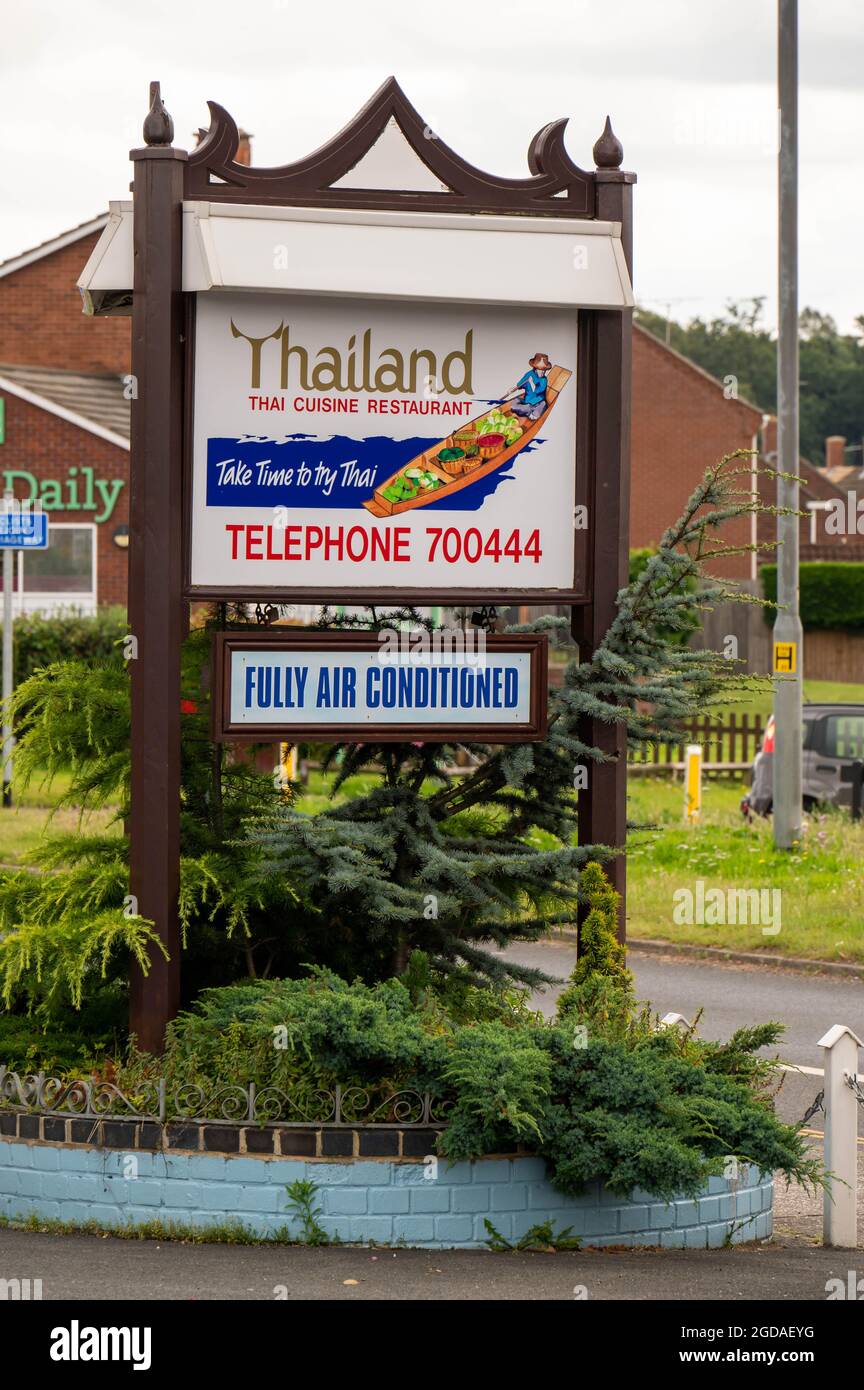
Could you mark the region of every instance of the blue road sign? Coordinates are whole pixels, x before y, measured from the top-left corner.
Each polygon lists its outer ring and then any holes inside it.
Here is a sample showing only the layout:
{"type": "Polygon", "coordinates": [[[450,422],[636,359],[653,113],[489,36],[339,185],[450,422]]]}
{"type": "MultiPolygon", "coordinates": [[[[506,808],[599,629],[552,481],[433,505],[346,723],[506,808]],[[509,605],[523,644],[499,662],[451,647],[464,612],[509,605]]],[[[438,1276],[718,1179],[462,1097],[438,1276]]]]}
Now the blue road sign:
{"type": "Polygon", "coordinates": [[[0,505],[0,549],[44,549],[48,547],[48,515],[45,511],[24,510],[17,508],[6,510],[0,505]]]}

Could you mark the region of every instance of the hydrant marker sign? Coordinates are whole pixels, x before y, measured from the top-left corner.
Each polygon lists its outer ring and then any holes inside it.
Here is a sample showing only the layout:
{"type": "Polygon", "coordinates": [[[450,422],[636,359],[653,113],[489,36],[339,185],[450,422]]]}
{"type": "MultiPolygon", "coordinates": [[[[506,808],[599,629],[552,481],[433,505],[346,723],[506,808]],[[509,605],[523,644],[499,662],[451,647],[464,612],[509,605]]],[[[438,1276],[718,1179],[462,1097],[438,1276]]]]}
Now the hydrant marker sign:
{"type": "Polygon", "coordinates": [[[546,734],[546,638],[532,635],[488,636],[482,650],[438,647],[393,652],[378,634],[318,632],[276,628],[258,632],[223,632],[216,635],[212,735],[218,740],[257,742],[272,738],[347,741],[353,737],[378,741],[453,741],[463,737],[490,743],[540,739],[546,734]]]}
{"type": "Polygon", "coordinates": [[[574,583],[574,535],[577,321],[572,311],[213,292],[196,296],[189,593],[203,596],[338,593],[347,600],[373,590],[444,599],[453,592],[569,593],[574,583]]]}

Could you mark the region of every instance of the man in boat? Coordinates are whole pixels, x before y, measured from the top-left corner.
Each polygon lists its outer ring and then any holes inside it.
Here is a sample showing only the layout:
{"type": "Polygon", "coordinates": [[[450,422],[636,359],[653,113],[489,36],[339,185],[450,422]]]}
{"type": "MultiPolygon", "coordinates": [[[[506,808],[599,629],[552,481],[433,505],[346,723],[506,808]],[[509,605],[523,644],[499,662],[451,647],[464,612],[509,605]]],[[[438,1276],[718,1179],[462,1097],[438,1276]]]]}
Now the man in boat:
{"type": "Polygon", "coordinates": [[[546,395],[548,383],[548,372],[552,365],[550,358],[544,353],[537,352],[529,361],[529,372],[523,375],[515,387],[504,396],[503,401],[521,398],[519,402],[512,407],[512,413],[534,421],[542,415],[547,406],[546,395]]]}

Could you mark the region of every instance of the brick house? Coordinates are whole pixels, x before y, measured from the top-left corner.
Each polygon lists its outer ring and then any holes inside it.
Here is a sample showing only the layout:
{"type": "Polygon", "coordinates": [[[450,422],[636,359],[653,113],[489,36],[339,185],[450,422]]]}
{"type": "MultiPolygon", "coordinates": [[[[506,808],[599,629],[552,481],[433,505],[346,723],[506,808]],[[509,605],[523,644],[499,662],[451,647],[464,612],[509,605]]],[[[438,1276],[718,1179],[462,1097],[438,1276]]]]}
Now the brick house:
{"type": "MultiPolygon", "coordinates": [[[[666,528],[679,516],[686,501],[708,467],[734,451],[758,449],[763,413],[748,401],[727,397],[722,383],[636,323],[633,340],[633,396],[631,434],[631,485],[630,548],[655,546],[666,528]]],[[[713,564],[716,573],[741,579],[751,578],[750,555],[731,556],[713,564]]],[[[724,536],[730,546],[745,545],[756,539],[750,517],[742,518],[725,527],[724,536]]]]}
{"type": "Polygon", "coordinates": [[[82,313],[76,283],[83,259],[97,242],[107,218],[99,217],[0,265],[0,396],[4,400],[5,440],[0,446],[0,482],[20,499],[40,500],[49,514],[52,541],[48,551],[17,554],[16,610],[55,610],[67,604],[90,612],[99,604],[125,604],[127,583],[129,408],[121,375],[129,368],[130,321],[118,318],[87,320],[82,313]]]}
{"type": "MultiPolygon", "coordinates": [[[[707,465],[736,450],[758,450],[759,467],[776,467],[776,419],[746,400],[727,398],[724,384],[636,323],[633,354],[632,483],[630,526],[630,547],[655,546],[665,528],[676,516],[707,465]]],[[[864,540],[825,532],[828,503],[842,497],[859,471],[852,467],[841,470],[819,469],[803,458],[799,460],[801,522],[799,532],[801,561],[830,560],[864,560],[864,540]]],[[[776,536],[776,519],[768,515],[743,519],[724,528],[725,541],[731,545],[772,542],[776,536]]],[[[775,558],[769,550],[757,555],[744,553],[712,564],[717,574],[755,583],[759,564],[775,558]]],[[[765,505],[776,503],[776,480],[757,474],[755,484],[765,505]]],[[[845,441],[838,437],[826,441],[826,459],[842,456],[845,441]]]]}

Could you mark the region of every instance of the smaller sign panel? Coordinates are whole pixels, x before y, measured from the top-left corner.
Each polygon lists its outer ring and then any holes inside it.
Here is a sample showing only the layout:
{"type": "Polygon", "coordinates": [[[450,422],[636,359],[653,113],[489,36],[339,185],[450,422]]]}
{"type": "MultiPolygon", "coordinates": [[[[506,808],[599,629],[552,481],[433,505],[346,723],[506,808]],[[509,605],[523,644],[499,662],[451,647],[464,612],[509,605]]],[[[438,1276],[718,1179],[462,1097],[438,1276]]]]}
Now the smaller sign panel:
{"type": "Polygon", "coordinates": [[[22,507],[17,504],[6,508],[0,507],[0,548],[10,549],[46,549],[48,545],[48,517],[46,512],[22,507]]]}
{"type": "Polygon", "coordinates": [[[213,736],[216,741],[248,742],[312,740],[324,742],[407,742],[527,742],[543,739],[547,725],[547,641],[542,635],[490,636],[481,631],[443,630],[433,633],[386,630],[380,633],[313,632],[279,628],[217,633],[214,642],[213,736]]]}

